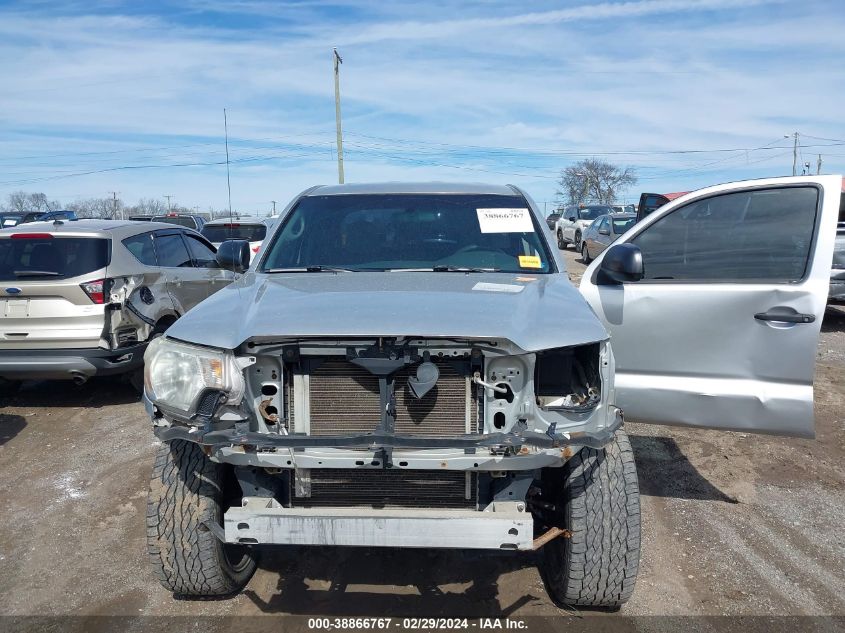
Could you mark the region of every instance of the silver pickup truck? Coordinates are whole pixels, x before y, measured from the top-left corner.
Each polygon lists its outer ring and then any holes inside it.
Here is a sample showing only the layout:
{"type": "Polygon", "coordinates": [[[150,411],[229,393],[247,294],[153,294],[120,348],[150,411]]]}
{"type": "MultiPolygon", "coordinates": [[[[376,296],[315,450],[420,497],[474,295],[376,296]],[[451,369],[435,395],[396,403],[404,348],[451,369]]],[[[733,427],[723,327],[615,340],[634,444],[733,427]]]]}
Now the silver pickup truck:
{"type": "MultiPolygon", "coordinates": [[[[813,363],[828,287],[841,179],[811,176],[741,182],[702,189],[675,200],[630,229],[586,270],[580,292],[570,284],[559,251],[550,243],[534,202],[517,187],[431,183],[323,186],[307,190],[291,203],[248,273],[182,317],[145,354],[145,405],[161,444],[153,470],[147,510],[149,555],[164,588],[184,596],[221,596],[242,590],[254,571],[260,546],[277,544],[513,550],[514,555],[534,550],[548,593],[558,605],[619,607],[633,592],[640,554],[640,504],[634,455],[623,427],[623,416],[642,422],[813,436],[813,363]]],[[[247,242],[228,241],[218,251],[218,264],[240,273],[250,262],[247,242]]]]}

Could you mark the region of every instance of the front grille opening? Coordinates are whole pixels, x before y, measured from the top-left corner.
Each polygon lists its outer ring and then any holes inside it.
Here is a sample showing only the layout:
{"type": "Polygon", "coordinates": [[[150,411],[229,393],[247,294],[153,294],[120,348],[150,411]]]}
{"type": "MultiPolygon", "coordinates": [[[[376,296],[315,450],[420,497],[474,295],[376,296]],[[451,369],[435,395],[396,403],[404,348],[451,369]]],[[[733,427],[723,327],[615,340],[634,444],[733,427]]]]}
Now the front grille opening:
{"type": "MultiPolygon", "coordinates": [[[[447,361],[437,359],[436,363],[440,374],[437,384],[421,399],[415,397],[408,384],[408,377],[415,374],[416,364],[405,368],[395,374],[394,390],[396,402],[395,434],[425,437],[452,436],[478,432],[481,427],[480,392],[447,361]]],[[[357,365],[345,360],[331,359],[324,362],[310,374],[310,434],[320,436],[368,433],[373,432],[381,422],[381,411],[378,378],[357,365]]],[[[289,396],[288,403],[293,404],[289,396]]]]}
{"type": "Polygon", "coordinates": [[[457,471],[437,471],[405,470],[395,469],[322,469],[310,471],[310,497],[295,497],[295,488],[291,477],[291,498],[295,507],[438,508],[477,508],[477,474],[457,471]]]}

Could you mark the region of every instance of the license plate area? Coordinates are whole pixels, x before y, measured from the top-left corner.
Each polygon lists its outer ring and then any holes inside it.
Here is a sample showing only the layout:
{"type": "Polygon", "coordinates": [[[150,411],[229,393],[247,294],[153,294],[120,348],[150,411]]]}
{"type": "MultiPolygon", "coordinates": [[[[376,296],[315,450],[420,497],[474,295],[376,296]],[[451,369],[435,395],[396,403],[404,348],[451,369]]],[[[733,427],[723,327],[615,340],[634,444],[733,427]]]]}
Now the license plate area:
{"type": "Polygon", "coordinates": [[[30,300],[28,299],[4,299],[3,315],[8,318],[25,318],[29,316],[30,300]]]}

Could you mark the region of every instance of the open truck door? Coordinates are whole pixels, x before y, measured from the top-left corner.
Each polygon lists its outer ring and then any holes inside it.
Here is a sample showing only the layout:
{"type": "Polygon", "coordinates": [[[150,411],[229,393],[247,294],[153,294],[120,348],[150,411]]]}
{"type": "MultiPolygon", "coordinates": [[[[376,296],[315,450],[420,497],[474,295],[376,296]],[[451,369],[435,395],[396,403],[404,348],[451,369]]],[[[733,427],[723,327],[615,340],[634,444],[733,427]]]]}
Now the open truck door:
{"type": "Polygon", "coordinates": [[[842,183],[841,176],[804,176],[739,182],[702,189],[676,199],[637,224],[597,258],[584,274],[580,289],[610,333],[616,364],[616,400],[628,419],[650,423],[738,430],[813,437],[813,380],[817,343],[827,298],[842,183]]]}

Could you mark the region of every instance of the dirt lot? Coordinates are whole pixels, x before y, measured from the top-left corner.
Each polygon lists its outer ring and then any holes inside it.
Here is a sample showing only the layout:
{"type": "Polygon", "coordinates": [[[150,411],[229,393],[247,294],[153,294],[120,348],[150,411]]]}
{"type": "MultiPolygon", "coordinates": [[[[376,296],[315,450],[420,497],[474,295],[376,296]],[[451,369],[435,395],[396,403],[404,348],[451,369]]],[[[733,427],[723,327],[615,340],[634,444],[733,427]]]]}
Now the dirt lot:
{"type": "MultiPolygon", "coordinates": [[[[136,395],[118,382],[100,380],[79,388],[69,383],[31,383],[13,398],[0,401],[0,493],[5,511],[0,526],[0,614],[141,614],[230,615],[268,612],[331,616],[494,616],[562,613],[549,602],[529,557],[370,549],[317,549],[287,548],[268,551],[246,592],[232,599],[206,602],[177,601],[158,586],[147,566],[144,538],[145,495],[155,442],[136,395]]],[[[826,318],[819,350],[816,389],[817,440],[809,441],[709,431],[692,431],[628,424],[636,453],[643,496],[643,555],[637,591],[621,614],[845,614],[845,415],[845,314],[832,313],[826,318]]],[[[566,253],[574,277],[584,268],[571,251],[566,253]]]]}

